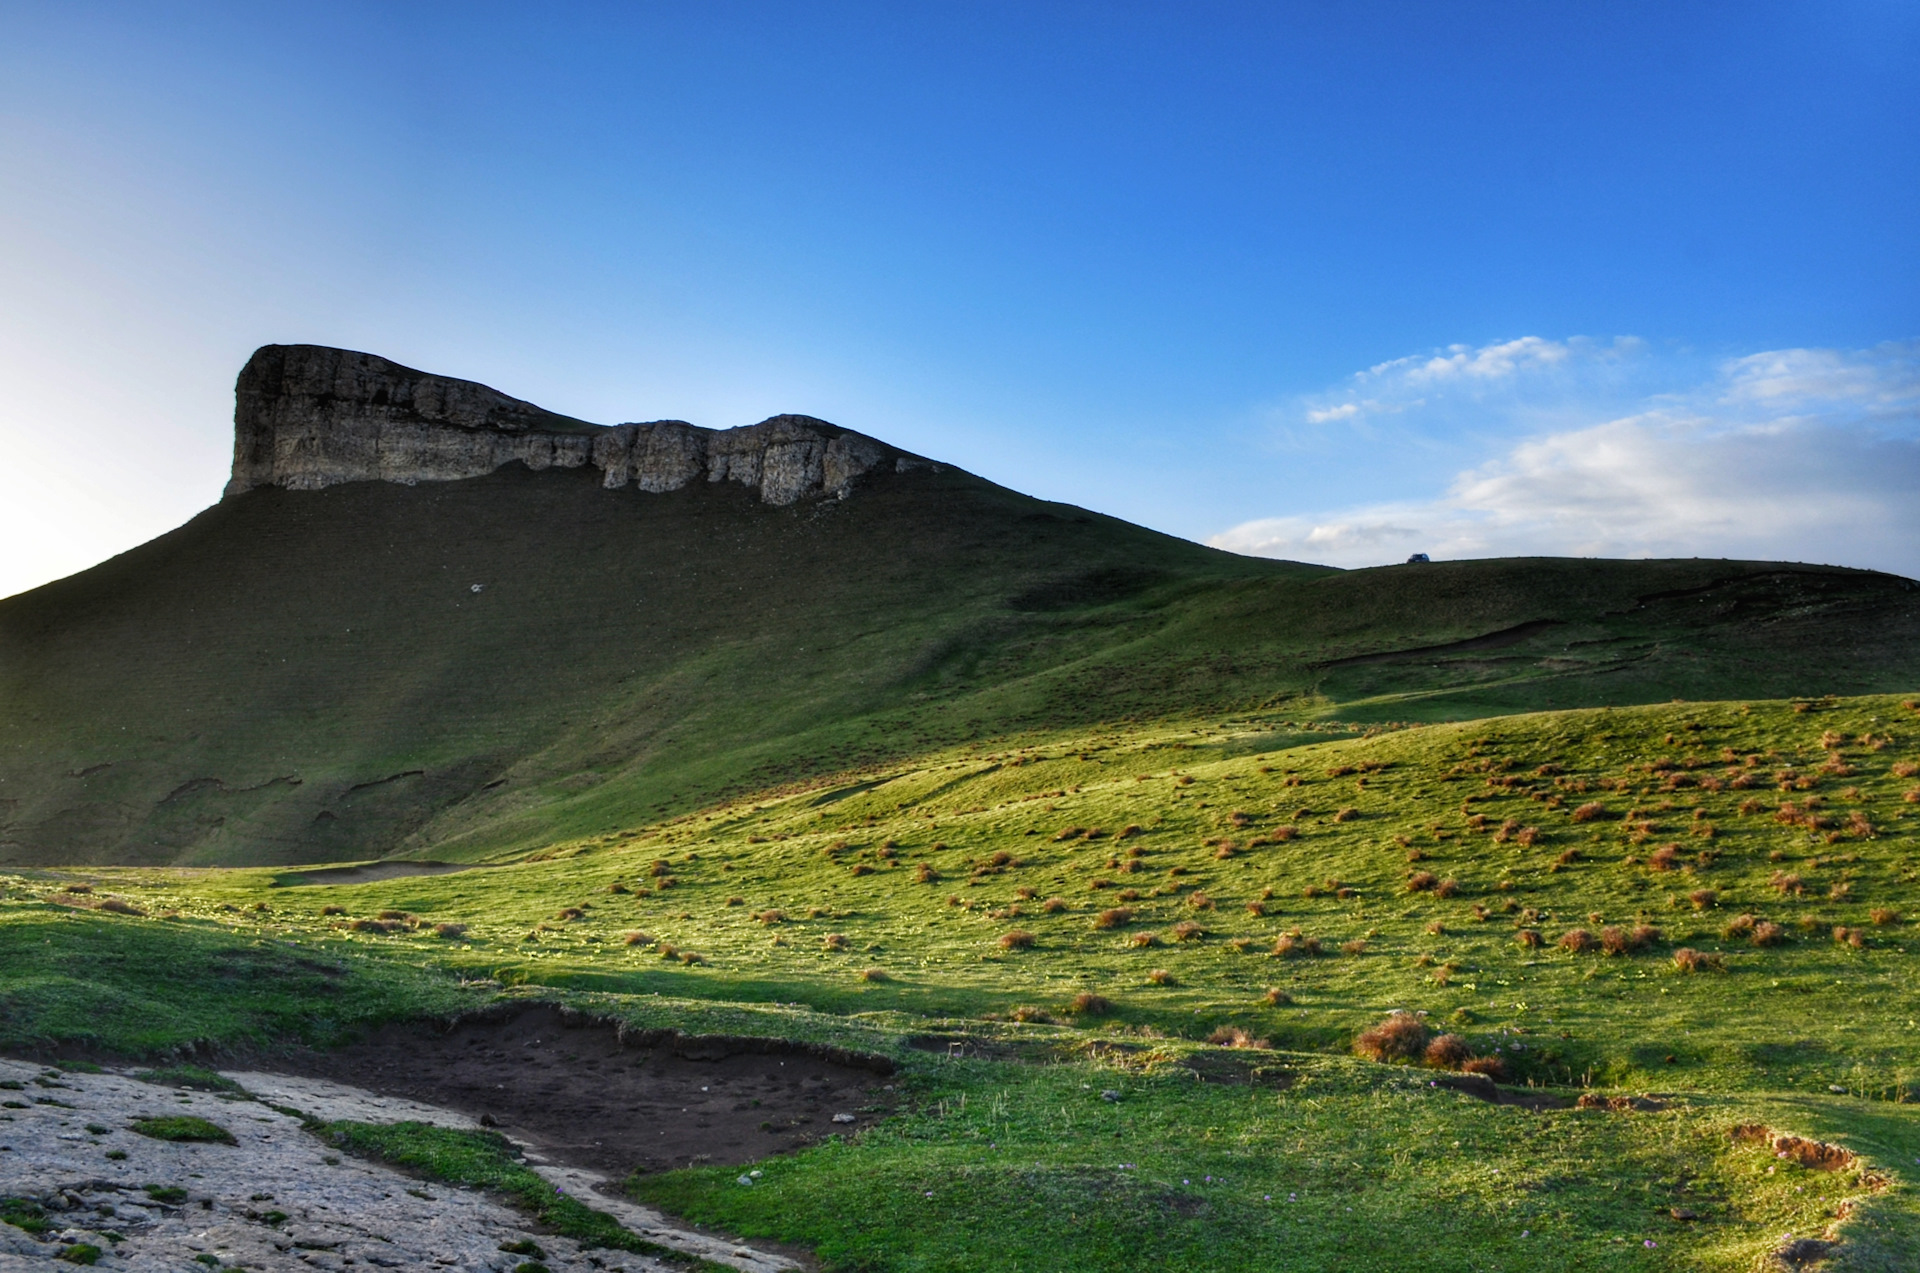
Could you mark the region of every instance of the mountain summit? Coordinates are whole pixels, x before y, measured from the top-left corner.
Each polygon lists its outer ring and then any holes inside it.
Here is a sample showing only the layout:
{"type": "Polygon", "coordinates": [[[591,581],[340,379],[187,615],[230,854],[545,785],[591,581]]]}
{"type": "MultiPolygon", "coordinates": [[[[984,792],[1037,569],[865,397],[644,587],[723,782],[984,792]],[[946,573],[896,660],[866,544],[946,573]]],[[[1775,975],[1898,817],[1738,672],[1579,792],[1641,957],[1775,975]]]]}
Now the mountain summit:
{"type": "Polygon", "coordinates": [[[1920,682],[1920,587],[1894,575],[1777,563],[1507,559],[1344,570],[1228,554],[1069,505],[1045,502],[806,416],[713,432],[675,421],[602,427],[567,418],[474,383],[419,372],[371,355],[309,346],[264,347],[237,384],[235,477],[222,500],[177,530],[81,573],[0,602],[0,864],[285,864],[400,855],[473,860],[540,851],[572,837],[632,830],[741,792],[866,789],[906,756],[1093,727],[1230,714],[1254,748],[1290,746],[1280,721],[1430,721],[1599,704],[1910,690],[1920,682]]]}
{"type": "Polygon", "coordinates": [[[848,496],[861,476],[883,466],[899,472],[938,465],[811,416],[786,414],[732,430],[710,430],[675,420],[600,426],[559,415],[477,383],[420,372],[372,354],[311,345],[267,345],[252,355],[236,382],[235,447],[229,498],[263,485],[310,491],[353,481],[378,480],[408,484],[480,477],[517,461],[533,471],[592,467],[610,490],[632,485],[645,492],[671,492],[696,481],[734,481],[755,490],[766,504],[785,505],[812,498],[848,496]]]}

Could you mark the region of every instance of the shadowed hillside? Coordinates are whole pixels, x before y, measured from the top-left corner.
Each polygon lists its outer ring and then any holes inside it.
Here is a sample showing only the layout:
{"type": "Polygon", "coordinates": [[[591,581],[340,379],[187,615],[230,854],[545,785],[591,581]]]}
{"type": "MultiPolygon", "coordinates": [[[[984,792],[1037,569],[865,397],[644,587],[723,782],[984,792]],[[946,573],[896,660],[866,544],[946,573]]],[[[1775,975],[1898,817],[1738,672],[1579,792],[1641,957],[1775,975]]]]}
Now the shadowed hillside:
{"type": "Polygon", "coordinates": [[[482,857],[646,822],[731,794],[850,771],[960,740],[1213,711],[1366,721],[1462,718],[1556,706],[1906,690],[1920,684],[1920,592],[1911,581],[1869,572],[1731,562],[1479,561],[1347,572],[1233,556],[931,465],[866,472],[847,496],[772,505],[735,482],[696,481],[671,491],[607,489],[592,468],[530,470],[517,460],[484,476],[414,485],[362,480],[297,492],[265,485],[233,495],[173,533],[84,573],[0,603],[0,860],[16,863],[291,863],[385,856],[482,857]]]}

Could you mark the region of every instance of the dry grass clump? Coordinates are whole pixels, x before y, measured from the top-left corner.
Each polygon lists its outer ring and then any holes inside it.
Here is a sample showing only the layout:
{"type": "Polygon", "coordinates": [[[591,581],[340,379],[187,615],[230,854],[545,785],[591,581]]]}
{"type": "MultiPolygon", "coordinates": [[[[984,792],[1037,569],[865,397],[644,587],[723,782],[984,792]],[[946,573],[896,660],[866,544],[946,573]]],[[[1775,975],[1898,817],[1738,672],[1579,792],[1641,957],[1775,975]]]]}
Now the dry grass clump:
{"type": "Polygon", "coordinates": [[[1836,944],[1848,945],[1855,949],[1864,949],[1867,945],[1867,935],[1864,929],[1852,928],[1842,925],[1836,925],[1832,931],[1832,937],[1836,944]]]}
{"type": "Polygon", "coordinates": [[[1799,896],[1805,893],[1805,883],[1800,876],[1785,872],[1775,871],[1769,880],[1769,885],[1783,896],[1799,896]]]}
{"type": "Polygon", "coordinates": [[[1424,1056],[1429,1036],[1425,1023],[1415,1014],[1396,1010],[1385,1019],[1357,1035],[1353,1043],[1353,1051],[1362,1058],[1377,1062],[1413,1062],[1424,1056]]]}
{"type": "Polygon", "coordinates": [[[1058,842],[1065,842],[1080,839],[1087,835],[1087,828],[1078,826],[1069,826],[1058,831],[1052,838],[1058,842]]]}
{"type": "Polygon", "coordinates": [[[1558,943],[1562,948],[1572,953],[1585,953],[1595,948],[1599,944],[1592,933],[1585,929],[1577,928],[1568,931],[1561,936],[1558,943]]]}
{"type": "Polygon", "coordinates": [[[1167,986],[1175,984],[1175,977],[1169,970],[1162,968],[1155,968],[1148,973],[1148,980],[1154,985],[1167,986]]]}
{"type": "Polygon", "coordinates": [[[1441,879],[1434,885],[1432,890],[1435,896],[1441,898],[1449,898],[1455,895],[1459,890],[1460,886],[1457,880],[1449,877],[1441,879]]]}
{"type": "Polygon", "coordinates": [[[1204,929],[1198,922],[1187,920],[1174,924],[1168,932],[1175,942],[1185,942],[1204,936],[1204,929]]]}
{"type": "Polygon", "coordinates": [[[1343,954],[1350,956],[1360,956],[1366,951],[1368,943],[1365,939],[1352,939],[1342,943],[1339,948],[1343,954]]]}
{"type": "Polygon", "coordinates": [[[1888,908],[1875,908],[1870,911],[1871,922],[1876,925],[1883,926],[1897,924],[1901,918],[1901,912],[1888,908]]]}
{"type": "Polygon", "coordinates": [[[1304,935],[1297,930],[1283,934],[1277,938],[1272,948],[1272,955],[1280,957],[1315,957],[1321,953],[1321,946],[1318,939],[1304,935]]]}
{"type": "Polygon", "coordinates": [[[782,910],[770,908],[754,914],[750,917],[766,926],[771,926],[786,922],[787,916],[782,910]]]}
{"type": "Polygon", "coordinates": [[[1694,909],[1698,911],[1703,911],[1714,908],[1717,904],[1718,898],[1716,890],[1707,888],[1692,891],[1688,895],[1688,899],[1694,909]]]}
{"type": "Polygon", "coordinates": [[[1009,1018],[1015,1022],[1049,1024],[1055,1020],[1052,1014],[1037,1006],[1023,1005],[1014,1007],[1008,1014],[1009,1018]]]}
{"type": "Polygon", "coordinates": [[[1524,948],[1531,949],[1539,948],[1545,943],[1542,935],[1537,929],[1523,928],[1516,932],[1515,941],[1524,948]]]}
{"type": "MultiPolygon", "coordinates": [[[[1268,833],[1268,837],[1271,842],[1286,842],[1295,838],[1299,832],[1294,825],[1283,825],[1272,828],[1268,833]]],[[[1920,798],[1920,788],[1913,793],[1909,793],[1911,798],[1920,798]]]]}
{"type": "Polygon", "coordinates": [[[1605,806],[1598,802],[1587,802],[1575,808],[1570,815],[1572,820],[1577,823],[1582,823],[1603,820],[1608,816],[1605,806]]]}
{"type": "Polygon", "coordinates": [[[1066,911],[1070,907],[1064,898],[1055,896],[1047,899],[1041,904],[1041,908],[1044,913],[1052,914],[1066,911]]]}
{"type": "Polygon", "coordinates": [[[1752,942],[1755,946],[1768,947],[1784,944],[1788,938],[1788,933],[1782,925],[1768,921],[1759,921],[1754,925],[1751,935],[1752,942]]]}
{"type": "Polygon", "coordinates": [[[448,940],[457,940],[465,937],[468,931],[468,925],[461,923],[443,922],[435,924],[432,931],[436,937],[448,940]]]}
{"type": "Polygon", "coordinates": [[[623,936],[623,943],[628,946],[652,945],[655,939],[651,934],[638,930],[626,932],[623,936]]]}
{"type": "Polygon", "coordinates": [[[1239,1049],[1249,1048],[1258,1049],[1267,1049],[1271,1047],[1270,1040],[1252,1037],[1246,1030],[1236,1026],[1224,1026],[1215,1030],[1208,1036],[1207,1041],[1210,1045],[1239,1049]]]}
{"type": "Polygon", "coordinates": [[[1260,900],[1253,900],[1246,903],[1245,907],[1249,914],[1256,916],[1265,916],[1267,909],[1265,902],[1260,900]]]}
{"type": "Polygon", "coordinates": [[[1677,843],[1669,843],[1658,848],[1649,855],[1647,862],[1649,869],[1659,872],[1666,872],[1674,869],[1681,849],[1677,843]]]}
{"type": "Polygon", "coordinates": [[[1439,882],[1439,878],[1429,871],[1416,871],[1409,876],[1406,882],[1406,890],[1412,892],[1425,892],[1432,891],[1439,882]]]}
{"type": "Polygon", "coordinates": [[[1659,940],[1661,934],[1657,928],[1642,924],[1629,929],[1621,926],[1608,926],[1602,929],[1600,936],[1600,946],[1603,953],[1612,956],[1631,954],[1659,940]]]}
{"type": "Polygon", "coordinates": [[[1500,1056],[1479,1056],[1467,1060],[1461,1067],[1461,1072],[1478,1075],[1496,1082],[1507,1079],[1507,1065],[1500,1056]]]}
{"type": "Polygon", "coordinates": [[[843,934],[831,933],[824,936],[822,940],[823,949],[830,951],[846,951],[849,947],[848,938],[843,934]]]}
{"type": "Polygon", "coordinates": [[[1724,959],[1717,953],[1704,952],[1690,947],[1681,947],[1674,951],[1672,958],[1677,969],[1690,974],[1705,971],[1725,972],[1724,959]]]}
{"type": "Polygon", "coordinates": [[[885,970],[877,967],[871,967],[863,970],[859,973],[859,979],[864,982],[877,983],[890,981],[891,977],[885,970]]]}
{"type": "Polygon", "coordinates": [[[1157,946],[1161,944],[1158,934],[1146,931],[1132,933],[1128,936],[1126,944],[1131,948],[1148,948],[1157,946]]]}
{"type": "Polygon", "coordinates": [[[938,871],[929,863],[923,861],[916,864],[915,871],[915,881],[921,883],[928,883],[937,882],[941,877],[938,871]]]}
{"type": "Polygon", "coordinates": [[[1081,992],[1070,1002],[1069,1009],[1074,1015],[1091,1016],[1106,1015],[1113,1010],[1113,1003],[1103,996],[1090,992],[1081,992]]]}
{"type": "Polygon", "coordinates": [[[322,907],[320,914],[323,916],[337,916],[346,914],[346,908],[339,905],[331,904],[322,907]]]}
{"type": "Polygon", "coordinates": [[[1341,807],[1333,816],[1334,823],[1345,823],[1357,820],[1361,815],[1360,811],[1353,807],[1341,807]]]}
{"type": "Polygon", "coordinates": [[[1263,1002],[1273,1006],[1291,1006],[1294,1002],[1292,996],[1284,989],[1277,987],[1272,987],[1267,990],[1263,996],[1263,1002]]]}
{"type": "Polygon", "coordinates": [[[1095,917],[1094,926],[1099,929],[1110,929],[1123,927],[1133,919],[1134,911],[1127,907],[1114,907],[1102,911],[1095,917]]]}
{"type": "Polygon", "coordinates": [[[1036,938],[1033,933],[1025,930],[1012,930],[1000,936],[998,940],[998,945],[1005,950],[1027,949],[1035,944],[1036,938]]]}
{"type": "Polygon", "coordinates": [[[1427,1045],[1423,1054],[1424,1063],[1431,1068],[1453,1071],[1461,1068],[1472,1056],[1472,1051],[1466,1040],[1457,1034],[1447,1033],[1433,1038],[1427,1045]]]}

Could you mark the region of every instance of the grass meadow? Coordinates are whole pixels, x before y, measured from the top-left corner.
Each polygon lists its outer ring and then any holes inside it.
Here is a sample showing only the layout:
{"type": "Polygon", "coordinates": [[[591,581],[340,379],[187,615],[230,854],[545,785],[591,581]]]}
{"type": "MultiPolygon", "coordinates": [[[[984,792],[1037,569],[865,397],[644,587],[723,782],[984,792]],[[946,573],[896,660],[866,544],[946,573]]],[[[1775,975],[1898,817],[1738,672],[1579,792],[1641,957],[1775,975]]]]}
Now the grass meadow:
{"type": "Polygon", "coordinates": [[[691,1032],[781,1034],[895,1057],[907,1106],[871,1128],[768,1163],[752,1186],[718,1167],[635,1178],[633,1192],[708,1225],[810,1246],[834,1269],[1137,1268],[1168,1261],[1215,1268],[1746,1269],[1799,1239],[1839,1238],[1831,1268],[1920,1267],[1913,1175],[1920,1170],[1920,710],[1897,696],[1539,712],[1454,724],[1341,726],[1268,713],[1004,738],[771,790],[673,818],[562,841],[509,864],[353,885],[315,883],[296,870],[20,869],[0,880],[0,1033],[8,1047],[76,1058],[328,1043],[381,1020],[455,1015],[507,996],[542,997],[691,1032]],[[1559,1108],[1489,1103],[1461,1090],[1462,1070],[1483,1072],[1559,1108]],[[1355,1055],[1355,1040],[1397,1011],[1410,1044],[1355,1055]],[[1843,1149],[1802,1151],[1781,1133],[1843,1149]]]}

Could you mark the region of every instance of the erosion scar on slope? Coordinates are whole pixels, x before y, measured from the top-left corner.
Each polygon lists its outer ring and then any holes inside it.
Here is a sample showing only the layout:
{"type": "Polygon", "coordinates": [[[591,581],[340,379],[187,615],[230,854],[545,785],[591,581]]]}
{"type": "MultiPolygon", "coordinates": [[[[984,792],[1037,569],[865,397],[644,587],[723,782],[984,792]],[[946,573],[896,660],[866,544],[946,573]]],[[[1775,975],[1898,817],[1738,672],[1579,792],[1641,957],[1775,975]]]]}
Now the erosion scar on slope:
{"type": "Polygon", "coordinates": [[[343,1049],[253,1059],[256,1067],[329,1079],[450,1109],[493,1124],[558,1161],[615,1174],[714,1164],[740,1164],[806,1146],[835,1131],[850,1132],[884,1117],[896,1102],[890,1081],[874,1067],[823,1058],[797,1047],[760,1051],[736,1042],[682,1038],[648,1043],[621,1040],[615,1027],[544,1004],[462,1021],[449,1031],[421,1021],[390,1025],[343,1049]],[[852,1115],[853,1122],[834,1122],[834,1115],[852,1115]]]}

